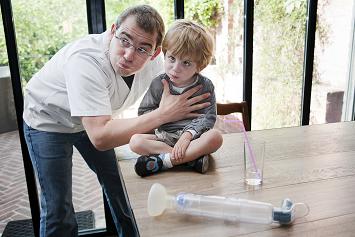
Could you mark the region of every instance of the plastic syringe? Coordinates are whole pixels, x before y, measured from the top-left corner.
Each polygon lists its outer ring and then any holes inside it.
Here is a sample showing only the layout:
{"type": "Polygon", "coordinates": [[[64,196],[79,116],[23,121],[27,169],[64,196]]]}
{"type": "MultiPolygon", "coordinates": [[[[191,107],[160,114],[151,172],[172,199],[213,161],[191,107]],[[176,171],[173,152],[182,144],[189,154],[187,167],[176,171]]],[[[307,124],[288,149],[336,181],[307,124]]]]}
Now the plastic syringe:
{"type": "Polygon", "coordinates": [[[217,196],[207,196],[189,193],[180,193],[175,196],[167,194],[165,187],[156,183],[151,188],[148,199],[148,214],[152,216],[157,216],[162,214],[165,209],[175,209],[177,213],[221,219],[225,220],[264,224],[270,224],[274,222],[277,222],[281,224],[288,224],[292,223],[294,219],[307,215],[309,211],[308,205],[301,203],[293,204],[290,199],[285,199],[283,202],[281,207],[275,207],[269,203],[255,201],[244,199],[233,198],[217,196]]]}

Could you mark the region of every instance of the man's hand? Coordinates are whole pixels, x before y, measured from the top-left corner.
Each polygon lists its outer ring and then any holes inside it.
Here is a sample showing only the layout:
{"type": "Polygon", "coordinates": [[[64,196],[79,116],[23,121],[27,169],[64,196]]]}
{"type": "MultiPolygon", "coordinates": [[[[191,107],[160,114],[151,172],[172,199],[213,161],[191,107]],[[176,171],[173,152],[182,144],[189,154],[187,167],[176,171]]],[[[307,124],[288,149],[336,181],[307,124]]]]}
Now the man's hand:
{"type": "Polygon", "coordinates": [[[172,157],[172,159],[178,162],[181,162],[183,159],[185,155],[186,150],[188,147],[190,143],[192,138],[192,134],[189,132],[184,132],[179,139],[175,145],[171,153],[172,157]]]}
{"type": "Polygon", "coordinates": [[[169,90],[168,82],[166,80],[162,80],[163,85],[164,89],[158,110],[160,111],[162,121],[164,123],[176,121],[186,118],[194,118],[199,116],[199,114],[193,112],[207,107],[211,104],[209,102],[199,103],[201,101],[209,97],[210,96],[209,92],[204,94],[190,98],[192,95],[203,87],[200,85],[192,88],[180,95],[172,95],[169,90]]]}

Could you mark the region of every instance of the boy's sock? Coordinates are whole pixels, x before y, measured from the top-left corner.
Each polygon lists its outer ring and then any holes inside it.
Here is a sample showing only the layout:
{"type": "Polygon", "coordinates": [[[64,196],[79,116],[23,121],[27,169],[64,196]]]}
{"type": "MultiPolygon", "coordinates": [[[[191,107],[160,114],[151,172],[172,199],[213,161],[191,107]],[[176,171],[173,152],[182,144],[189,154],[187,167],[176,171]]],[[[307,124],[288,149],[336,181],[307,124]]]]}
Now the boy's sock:
{"type": "Polygon", "coordinates": [[[168,169],[173,167],[173,165],[170,158],[170,153],[166,153],[164,154],[160,154],[159,157],[161,157],[163,162],[163,169],[168,169]]]}

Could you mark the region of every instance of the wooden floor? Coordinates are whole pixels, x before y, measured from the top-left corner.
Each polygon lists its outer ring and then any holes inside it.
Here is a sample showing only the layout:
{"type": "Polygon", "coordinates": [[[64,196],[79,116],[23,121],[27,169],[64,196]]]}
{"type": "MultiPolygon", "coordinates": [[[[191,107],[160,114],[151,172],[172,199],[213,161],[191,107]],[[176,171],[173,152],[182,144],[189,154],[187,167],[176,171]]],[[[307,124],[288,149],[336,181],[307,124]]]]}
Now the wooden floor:
{"type": "MultiPolygon", "coordinates": [[[[4,133],[0,134],[0,211],[0,236],[9,221],[25,219],[30,219],[31,217],[24,171],[18,131],[14,131],[12,132],[4,133]]],[[[105,227],[103,206],[101,189],[94,173],[90,170],[77,151],[75,151],[73,162],[73,201],[76,212],[88,210],[92,210],[95,215],[96,228],[101,228],[105,227]]]]}

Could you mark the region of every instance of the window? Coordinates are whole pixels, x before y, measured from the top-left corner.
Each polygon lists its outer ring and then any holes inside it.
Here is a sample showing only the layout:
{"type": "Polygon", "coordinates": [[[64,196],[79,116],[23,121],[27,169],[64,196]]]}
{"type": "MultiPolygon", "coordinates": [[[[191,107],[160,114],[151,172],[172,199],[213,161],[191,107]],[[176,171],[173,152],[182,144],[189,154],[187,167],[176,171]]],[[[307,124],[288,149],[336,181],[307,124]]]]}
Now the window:
{"type": "MultiPolygon", "coordinates": [[[[72,1],[68,0],[60,1],[49,0],[45,1],[39,1],[31,0],[27,1],[21,0],[12,0],[12,8],[14,19],[22,83],[23,87],[39,69],[61,48],[66,44],[82,36],[87,35],[87,30],[86,3],[84,0],[78,1],[72,1]]],[[[87,229],[105,227],[101,188],[94,173],[89,169],[76,150],[73,157],[73,199],[74,207],[78,217],[79,230],[87,229]]],[[[25,220],[25,215],[20,217],[25,220]]]]}
{"type": "Polygon", "coordinates": [[[316,33],[314,67],[311,103],[310,124],[316,124],[332,122],[337,122],[346,120],[345,115],[345,106],[351,98],[346,98],[347,86],[350,79],[349,76],[351,55],[352,49],[353,13],[354,1],[350,0],[338,1],[333,0],[329,1],[323,0],[318,0],[318,23],[316,33]]]}
{"type": "Polygon", "coordinates": [[[252,129],[260,129],[281,127],[294,126],[300,125],[301,100],[303,73],[304,51],[305,27],[307,13],[305,0],[293,1],[272,1],[262,0],[255,3],[254,16],[254,45],[253,82],[252,129]]]}
{"type": "Polygon", "coordinates": [[[241,101],[243,97],[243,18],[244,8],[242,0],[230,1],[215,0],[211,1],[187,0],[185,3],[185,18],[196,21],[208,28],[214,37],[215,41],[215,48],[214,57],[210,65],[204,69],[201,73],[211,79],[215,87],[216,96],[217,102],[224,103],[241,101]]]}
{"type": "Polygon", "coordinates": [[[12,5],[16,34],[21,74],[24,85],[32,76],[36,72],[61,48],[67,43],[74,39],[87,34],[86,5],[84,0],[76,1],[65,0],[61,1],[50,0],[46,1],[26,0],[13,0],[12,5]]]}
{"type": "Polygon", "coordinates": [[[15,106],[14,102],[9,69],[8,64],[8,59],[2,18],[2,14],[0,11],[0,93],[1,97],[0,102],[0,141],[1,145],[0,150],[0,173],[2,177],[0,180],[0,193],[1,197],[0,208],[1,212],[0,221],[0,233],[3,233],[8,222],[13,221],[17,221],[21,219],[30,219],[31,217],[26,184],[22,158],[21,155],[21,150],[19,137],[17,129],[15,106]]]}
{"type": "Polygon", "coordinates": [[[125,9],[131,6],[142,4],[147,4],[153,7],[158,10],[158,11],[161,15],[164,21],[166,29],[167,29],[169,25],[173,22],[174,18],[174,1],[172,0],[128,0],[124,1],[110,0],[106,0],[105,3],[106,18],[107,28],[108,28],[115,22],[118,15],[125,9]]]}

